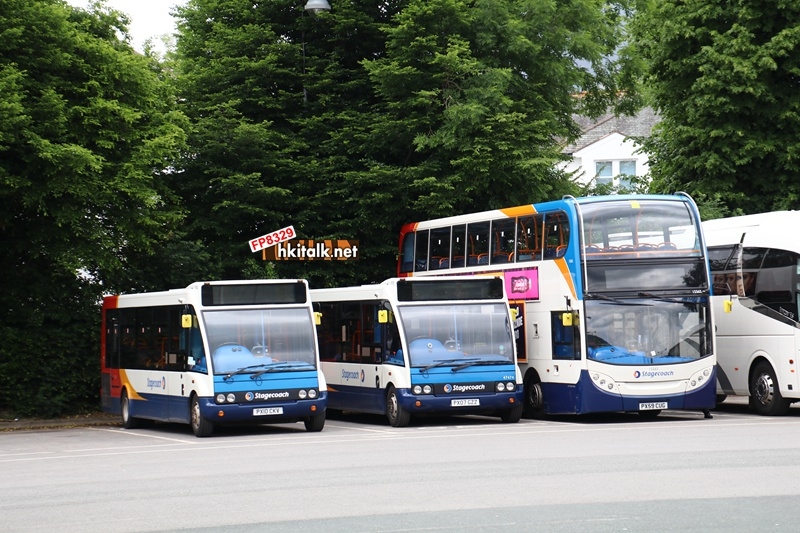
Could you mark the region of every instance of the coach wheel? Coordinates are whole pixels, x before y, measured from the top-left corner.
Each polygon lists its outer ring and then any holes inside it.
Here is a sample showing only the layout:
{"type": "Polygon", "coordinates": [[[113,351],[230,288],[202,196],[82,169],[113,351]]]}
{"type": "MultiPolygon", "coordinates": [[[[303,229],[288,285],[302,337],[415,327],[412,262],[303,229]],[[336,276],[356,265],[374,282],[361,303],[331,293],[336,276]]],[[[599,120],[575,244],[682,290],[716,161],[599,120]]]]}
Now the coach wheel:
{"type": "Polygon", "coordinates": [[[541,418],[543,415],[543,396],[541,382],[535,374],[531,374],[525,379],[524,383],[523,416],[528,419],[533,418],[541,418]]]}
{"type": "Polygon", "coordinates": [[[130,401],[128,395],[127,390],[123,390],[121,401],[121,406],[122,422],[124,429],[133,429],[137,428],[141,426],[141,421],[136,418],[131,416],[130,411],[130,401]]]}
{"type": "Polygon", "coordinates": [[[718,404],[722,404],[727,398],[727,394],[716,394],[715,403],[718,404]]]}
{"type": "Polygon", "coordinates": [[[326,417],[324,412],[304,419],[304,423],[305,427],[308,432],[318,432],[322,430],[324,426],[326,417]]]}
{"type": "Polygon", "coordinates": [[[212,434],[214,427],[213,423],[202,417],[199,403],[199,399],[196,395],[192,396],[190,412],[190,419],[192,430],[196,437],[206,437],[212,434]]]}
{"type": "Polygon", "coordinates": [[[775,371],[769,363],[762,361],[756,365],[750,381],[750,404],[760,415],[771,416],[782,415],[787,413],[790,405],[790,402],[782,397],[775,371]]]}
{"type": "Polygon", "coordinates": [[[390,386],[387,392],[387,408],[386,406],[388,420],[391,426],[396,427],[403,427],[407,426],[410,420],[410,412],[403,408],[400,404],[395,387],[390,386]]]}

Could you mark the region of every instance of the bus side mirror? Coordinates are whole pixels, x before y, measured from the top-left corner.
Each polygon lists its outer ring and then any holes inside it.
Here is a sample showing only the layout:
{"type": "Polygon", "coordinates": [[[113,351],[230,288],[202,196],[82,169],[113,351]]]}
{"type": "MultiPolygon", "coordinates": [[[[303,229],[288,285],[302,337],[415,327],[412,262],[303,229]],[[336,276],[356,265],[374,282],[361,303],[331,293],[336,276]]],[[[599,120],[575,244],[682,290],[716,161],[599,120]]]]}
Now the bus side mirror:
{"type": "Polygon", "coordinates": [[[320,312],[314,312],[314,321],[317,326],[321,325],[322,313],[320,312]]]}
{"type": "Polygon", "coordinates": [[[732,310],[732,300],[730,299],[725,301],[724,302],[723,308],[725,313],[730,313],[732,310]]]}
{"type": "Polygon", "coordinates": [[[378,313],[378,322],[381,324],[385,324],[389,322],[389,318],[388,311],[386,310],[379,310],[378,313]]]}
{"type": "Polygon", "coordinates": [[[573,324],[573,313],[569,312],[567,312],[562,314],[561,319],[562,317],[562,325],[566,327],[572,326],[573,324]]]}
{"type": "Polygon", "coordinates": [[[192,326],[192,315],[188,314],[183,314],[181,317],[181,324],[182,328],[186,329],[190,329],[192,326]]]}

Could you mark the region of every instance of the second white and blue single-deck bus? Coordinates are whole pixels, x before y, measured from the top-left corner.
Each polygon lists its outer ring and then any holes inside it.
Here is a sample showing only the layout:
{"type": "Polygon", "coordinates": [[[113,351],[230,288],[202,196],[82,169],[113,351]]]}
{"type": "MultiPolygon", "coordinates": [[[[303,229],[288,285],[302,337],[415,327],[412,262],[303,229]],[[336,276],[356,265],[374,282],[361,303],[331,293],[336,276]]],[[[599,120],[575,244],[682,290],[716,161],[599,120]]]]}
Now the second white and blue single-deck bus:
{"type": "Polygon", "coordinates": [[[411,223],[401,229],[397,276],[412,279],[443,275],[503,275],[510,304],[516,311],[515,334],[520,367],[524,375],[526,416],[624,411],[653,416],[664,410],[705,410],[715,407],[715,364],[708,261],[697,207],[689,195],[617,195],[573,198],[411,223]]]}
{"type": "Polygon", "coordinates": [[[211,435],[216,425],[240,423],[258,424],[303,421],[308,431],[320,431],[324,428],[327,398],[325,381],[319,365],[318,347],[308,286],[306,280],[200,281],[185,288],[159,292],[108,296],[103,301],[101,336],[101,396],[103,411],[121,414],[124,428],[134,428],[146,421],[189,423],[195,435],[201,437],[211,435]]]}
{"type": "Polygon", "coordinates": [[[329,391],[329,409],[380,414],[385,414],[392,426],[401,427],[408,424],[412,415],[431,414],[449,415],[484,414],[499,416],[504,422],[519,422],[522,412],[522,380],[516,360],[512,321],[501,277],[461,277],[412,280],[390,279],[380,284],[341,288],[313,289],[311,295],[315,310],[321,314],[318,331],[322,365],[329,391]]]}

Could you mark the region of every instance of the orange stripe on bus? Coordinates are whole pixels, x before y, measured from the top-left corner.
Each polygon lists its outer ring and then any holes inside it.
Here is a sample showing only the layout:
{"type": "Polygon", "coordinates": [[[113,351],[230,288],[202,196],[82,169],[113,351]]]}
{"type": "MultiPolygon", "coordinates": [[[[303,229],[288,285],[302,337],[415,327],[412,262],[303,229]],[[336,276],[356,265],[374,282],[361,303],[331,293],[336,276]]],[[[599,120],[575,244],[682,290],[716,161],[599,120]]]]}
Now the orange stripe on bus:
{"type": "Polygon", "coordinates": [[[120,378],[122,386],[128,391],[128,397],[132,400],[141,400],[146,401],[146,399],[139,395],[130,382],[124,369],[120,369],[120,378]]]}
{"type": "Polygon", "coordinates": [[[571,274],[564,258],[558,258],[554,260],[562,274],[569,287],[572,294],[573,299],[577,299],[576,291],[571,274]]]}
{"type": "Polygon", "coordinates": [[[536,210],[534,209],[533,205],[525,205],[509,208],[500,209],[500,211],[509,217],[513,217],[531,214],[535,214],[536,210]]]}

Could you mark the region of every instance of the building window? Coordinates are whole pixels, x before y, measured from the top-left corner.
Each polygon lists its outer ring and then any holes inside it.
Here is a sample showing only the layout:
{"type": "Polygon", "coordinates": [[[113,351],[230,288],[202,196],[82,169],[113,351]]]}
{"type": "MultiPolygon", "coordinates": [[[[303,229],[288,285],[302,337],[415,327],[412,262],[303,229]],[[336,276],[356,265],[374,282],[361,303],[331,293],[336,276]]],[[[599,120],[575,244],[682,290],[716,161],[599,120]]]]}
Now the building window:
{"type": "Polygon", "coordinates": [[[599,185],[611,184],[613,179],[612,168],[612,161],[596,161],[596,184],[599,185]]]}
{"type": "Polygon", "coordinates": [[[619,161],[619,172],[620,176],[619,181],[619,188],[631,188],[631,178],[636,176],[636,160],[631,160],[629,161],[619,161]]]}

